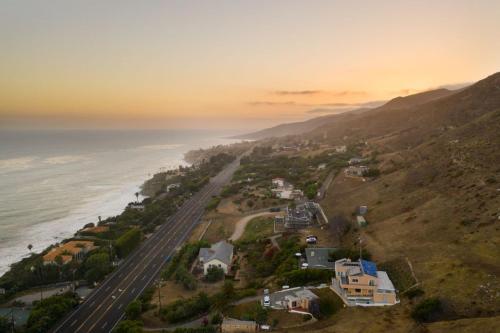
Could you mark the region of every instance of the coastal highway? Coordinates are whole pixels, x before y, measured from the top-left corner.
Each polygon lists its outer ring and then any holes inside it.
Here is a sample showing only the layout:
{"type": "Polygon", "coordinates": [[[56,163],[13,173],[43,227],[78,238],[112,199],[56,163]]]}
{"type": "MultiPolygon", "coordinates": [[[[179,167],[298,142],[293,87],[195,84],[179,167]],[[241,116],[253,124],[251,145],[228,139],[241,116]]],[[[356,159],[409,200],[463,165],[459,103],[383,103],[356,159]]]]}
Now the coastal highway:
{"type": "Polygon", "coordinates": [[[168,257],[173,255],[178,247],[187,239],[191,231],[199,222],[204,213],[204,209],[213,195],[219,194],[223,186],[227,184],[238,167],[241,158],[237,158],[207,184],[180,207],[175,214],[171,216],[147,239],[95,290],[89,296],[84,303],[80,304],[74,311],[64,318],[53,328],[52,332],[69,333],[75,333],[110,332],[124,316],[124,311],[128,304],[139,296],[158,276],[168,257]]]}

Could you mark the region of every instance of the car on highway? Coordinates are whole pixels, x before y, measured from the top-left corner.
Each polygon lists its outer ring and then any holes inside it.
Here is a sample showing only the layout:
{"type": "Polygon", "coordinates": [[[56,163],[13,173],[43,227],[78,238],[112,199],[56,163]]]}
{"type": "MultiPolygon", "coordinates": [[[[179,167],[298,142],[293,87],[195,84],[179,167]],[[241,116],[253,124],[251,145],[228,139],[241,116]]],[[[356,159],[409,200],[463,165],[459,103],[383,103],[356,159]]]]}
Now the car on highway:
{"type": "Polygon", "coordinates": [[[269,307],[271,305],[270,301],[270,297],[271,296],[268,295],[264,296],[264,300],[263,303],[264,307],[269,307]]]}

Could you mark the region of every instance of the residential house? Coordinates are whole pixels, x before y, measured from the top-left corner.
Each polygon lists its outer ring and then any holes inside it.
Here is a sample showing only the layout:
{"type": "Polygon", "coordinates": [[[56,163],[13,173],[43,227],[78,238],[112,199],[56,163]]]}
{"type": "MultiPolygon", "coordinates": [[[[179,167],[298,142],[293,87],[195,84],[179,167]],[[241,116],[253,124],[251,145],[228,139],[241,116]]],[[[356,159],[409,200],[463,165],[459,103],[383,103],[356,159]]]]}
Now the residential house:
{"type": "Polygon", "coordinates": [[[199,262],[203,267],[203,271],[205,275],[208,273],[208,269],[212,267],[217,267],[222,268],[225,274],[228,274],[233,258],[233,254],[234,246],[223,240],[214,244],[209,248],[201,248],[199,254],[199,262]]]}
{"type": "Polygon", "coordinates": [[[365,173],[369,171],[369,167],[365,166],[350,166],[346,168],[345,171],[346,176],[352,176],[359,177],[363,177],[365,173]]]}
{"type": "Polygon", "coordinates": [[[393,305],[399,303],[399,299],[397,298],[396,291],[386,272],[382,271],[378,271],[375,263],[367,260],[352,261],[344,258],[335,262],[335,276],[332,280],[332,284],[331,289],[339,295],[347,306],[380,306],[393,305]]]}
{"type": "Polygon", "coordinates": [[[135,203],[131,203],[130,205],[129,203],[129,208],[132,209],[137,210],[142,212],[143,210],[144,212],[145,206],[143,204],[135,203]]]}
{"type": "Polygon", "coordinates": [[[363,227],[367,226],[367,222],[365,218],[363,216],[359,215],[357,217],[356,215],[356,220],[359,227],[363,227]]]}
{"type": "Polygon", "coordinates": [[[221,327],[221,332],[224,333],[246,333],[255,332],[258,330],[258,326],[256,322],[255,321],[239,320],[225,317],[222,322],[221,327]]]}
{"type": "Polygon", "coordinates": [[[167,192],[171,192],[172,190],[180,188],[181,184],[179,183],[175,183],[167,185],[166,190],[167,192]]]}
{"type": "Polygon", "coordinates": [[[285,186],[285,179],[283,178],[274,178],[273,180],[272,178],[272,183],[273,187],[281,188],[285,186]]]}
{"type": "Polygon", "coordinates": [[[84,258],[87,253],[97,248],[92,241],[80,241],[72,240],[52,249],[46,254],[43,257],[43,261],[45,265],[50,264],[60,264],[58,263],[67,264],[73,260],[80,261],[84,258]]]}
{"type": "Polygon", "coordinates": [[[309,226],[317,219],[318,215],[321,211],[321,207],[317,203],[310,201],[306,202],[293,208],[289,206],[285,208],[283,216],[275,216],[274,220],[275,226],[275,230],[279,230],[283,228],[292,229],[297,229],[304,228],[309,226]]]}
{"type": "Polygon", "coordinates": [[[364,160],[364,159],[359,157],[356,157],[349,159],[348,163],[350,164],[348,165],[354,165],[362,163],[364,160]]]}
{"type": "Polygon", "coordinates": [[[329,257],[331,253],[337,250],[336,248],[317,248],[311,247],[311,248],[305,248],[306,260],[309,268],[316,269],[324,269],[335,270],[335,261],[329,257]]]}
{"type": "Polygon", "coordinates": [[[270,307],[274,309],[281,310],[287,310],[293,312],[305,313],[309,313],[315,315],[319,313],[319,300],[318,296],[305,287],[298,287],[294,288],[286,289],[270,294],[270,307]]]}
{"type": "Polygon", "coordinates": [[[300,190],[296,189],[295,190],[293,185],[289,183],[288,183],[282,178],[274,178],[272,181],[273,188],[271,190],[277,198],[286,199],[293,199],[298,198],[303,196],[303,192],[300,190]]]}
{"type": "Polygon", "coordinates": [[[340,153],[345,153],[347,151],[347,147],[344,145],[340,146],[335,146],[334,148],[335,152],[340,153]]]}
{"type": "Polygon", "coordinates": [[[357,207],[356,211],[357,215],[359,215],[364,216],[368,211],[368,207],[366,206],[360,206],[358,207],[357,207]]]}

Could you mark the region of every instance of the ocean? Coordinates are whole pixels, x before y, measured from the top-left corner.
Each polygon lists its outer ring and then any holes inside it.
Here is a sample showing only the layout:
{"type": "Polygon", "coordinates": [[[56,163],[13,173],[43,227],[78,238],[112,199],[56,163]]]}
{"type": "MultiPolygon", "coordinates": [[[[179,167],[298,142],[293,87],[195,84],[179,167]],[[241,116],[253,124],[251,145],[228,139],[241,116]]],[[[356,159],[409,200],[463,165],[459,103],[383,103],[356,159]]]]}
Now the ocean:
{"type": "Polygon", "coordinates": [[[133,200],[142,183],[156,172],[187,164],[183,160],[183,154],[189,150],[236,142],[225,137],[236,133],[224,133],[211,131],[179,130],[30,130],[19,131],[0,130],[0,275],[8,270],[9,265],[29,255],[28,244],[33,244],[33,252],[39,252],[51,244],[71,236],[86,223],[98,221],[98,216],[104,218],[121,213],[126,205],[133,200]]]}

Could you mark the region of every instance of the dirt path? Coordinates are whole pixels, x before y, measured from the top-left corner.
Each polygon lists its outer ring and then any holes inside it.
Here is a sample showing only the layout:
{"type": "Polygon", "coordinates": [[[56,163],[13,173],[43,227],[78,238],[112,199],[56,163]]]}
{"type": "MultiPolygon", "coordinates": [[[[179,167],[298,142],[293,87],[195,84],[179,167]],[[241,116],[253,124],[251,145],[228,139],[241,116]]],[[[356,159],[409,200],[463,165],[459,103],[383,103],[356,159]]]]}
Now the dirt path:
{"type": "Polygon", "coordinates": [[[235,241],[239,239],[242,236],[246,226],[250,220],[257,217],[264,216],[272,216],[276,215],[276,213],[264,212],[260,212],[262,213],[258,213],[250,215],[245,216],[238,220],[235,225],[235,229],[232,235],[229,239],[231,241],[235,241]]]}

